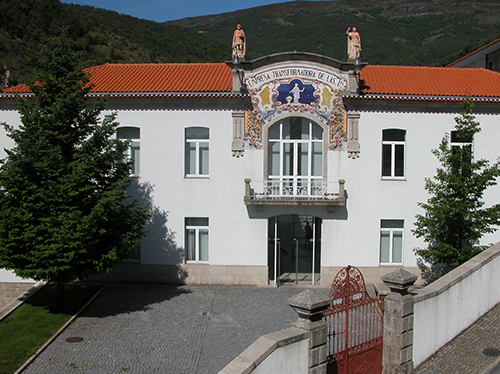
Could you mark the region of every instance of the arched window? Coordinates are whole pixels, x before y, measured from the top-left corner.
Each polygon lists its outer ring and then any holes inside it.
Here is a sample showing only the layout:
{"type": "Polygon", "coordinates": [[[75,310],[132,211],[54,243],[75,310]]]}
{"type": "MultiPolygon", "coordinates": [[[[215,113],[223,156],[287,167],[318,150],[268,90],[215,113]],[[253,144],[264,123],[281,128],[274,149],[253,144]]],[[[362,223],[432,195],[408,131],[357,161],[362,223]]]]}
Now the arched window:
{"type": "Polygon", "coordinates": [[[127,151],[127,155],[132,162],[132,166],[131,171],[132,175],[140,175],[140,128],[136,127],[118,127],[117,130],[117,138],[124,140],[131,140],[130,146],[127,151]]]}
{"type": "Polygon", "coordinates": [[[383,130],[382,149],[382,178],[404,178],[405,174],[405,142],[406,130],[396,129],[387,129],[383,130]]]}
{"type": "Polygon", "coordinates": [[[268,131],[268,183],[272,186],[273,194],[282,195],[315,195],[321,187],[323,178],[323,129],[317,124],[306,118],[293,117],[284,119],[272,125],[268,131]]]}
{"type": "Polygon", "coordinates": [[[208,176],[209,172],[209,128],[201,127],[189,127],[185,129],[185,176],[208,176]]]}

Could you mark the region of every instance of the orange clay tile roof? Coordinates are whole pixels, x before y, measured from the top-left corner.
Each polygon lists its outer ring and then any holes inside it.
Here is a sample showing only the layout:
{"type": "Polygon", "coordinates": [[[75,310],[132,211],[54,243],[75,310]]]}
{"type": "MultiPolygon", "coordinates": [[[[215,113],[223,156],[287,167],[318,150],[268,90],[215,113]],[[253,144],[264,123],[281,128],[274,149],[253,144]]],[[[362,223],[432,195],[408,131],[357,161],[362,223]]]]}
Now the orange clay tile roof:
{"type": "MultiPolygon", "coordinates": [[[[94,85],[90,95],[105,93],[114,97],[134,95],[153,96],[157,94],[188,96],[192,94],[218,94],[231,95],[232,83],[231,68],[224,63],[160,63],[140,64],[106,64],[86,69],[91,75],[91,81],[94,85]]],[[[367,87],[363,91],[364,95],[360,96],[349,94],[350,98],[369,99],[382,96],[387,99],[436,100],[455,100],[454,98],[467,96],[500,100],[500,73],[481,68],[455,68],[375,65],[366,65],[360,73],[367,87]]],[[[4,97],[17,93],[29,93],[26,85],[4,89],[4,97]]]]}
{"type": "MultiPolygon", "coordinates": [[[[91,73],[91,82],[94,86],[90,92],[95,93],[118,93],[193,92],[230,92],[232,88],[231,68],[224,63],[146,63],[112,64],[108,63],[86,69],[85,72],[91,73]]],[[[15,87],[4,89],[4,93],[18,93],[29,92],[26,84],[15,87]]]]}
{"type": "Polygon", "coordinates": [[[361,77],[368,88],[363,89],[364,93],[371,94],[400,95],[448,96],[494,97],[500,97],[500,73],[481,68],[452,68],[432,67],[398,66],[368,65],[361,70],[361,77]]]}

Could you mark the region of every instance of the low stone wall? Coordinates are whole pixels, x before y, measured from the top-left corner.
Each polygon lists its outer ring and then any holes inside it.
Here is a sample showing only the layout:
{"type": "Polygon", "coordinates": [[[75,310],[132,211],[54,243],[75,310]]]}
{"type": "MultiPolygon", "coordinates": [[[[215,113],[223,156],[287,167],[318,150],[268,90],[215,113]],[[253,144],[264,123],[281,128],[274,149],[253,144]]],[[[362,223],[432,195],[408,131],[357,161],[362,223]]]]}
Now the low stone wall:
{"type": "Polygon", "coordinates": [[[308,365],[308,332],[301,329],[293,328],[288,329],[269,334],[261,337],[222,370],[219,374],[237,374],[260,373],[307,373],[308,365]]]}
{"type": "Polygon", "coordinates": [[[413,356],[413,360],[416,367],[469,326],[494,306],[500,302],[500,254],[500,242],[480,254],[414,294],[413,356]]]}
{"type": "Polygon", "coordinates": [[[219,374],[265,374],[269,373],[278,374],[326,374],[327,346],[327,326],[321,313],[327,309],[331,301],[309,289],[288,299],[289,305],[297,312],[299,319],[293,323],[291,328],[266,335],[259,338],[240,355],[223,369],[219,374]]]}
{"type": "Polygon", "coordinates": [[[2,320],[18,307],[27,299],[41,288],[46,283],[42,282],[36,283],[0,283],[0,320],[2,320]]]}
{"type": "Polygon", "coordinates": [[[0,284],[0,309],[2,309],[16,299],[21,296],[32,287],[36,284],[34,282],[28,283],[3,282],[2,282],[0,284]]]}

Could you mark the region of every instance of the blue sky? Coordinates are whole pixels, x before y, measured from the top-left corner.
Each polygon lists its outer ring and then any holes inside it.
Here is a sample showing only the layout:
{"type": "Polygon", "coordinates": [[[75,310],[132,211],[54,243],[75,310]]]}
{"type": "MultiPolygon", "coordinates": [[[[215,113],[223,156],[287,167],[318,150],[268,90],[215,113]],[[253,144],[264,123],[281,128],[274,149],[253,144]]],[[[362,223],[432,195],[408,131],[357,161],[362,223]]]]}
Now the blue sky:
{"type": "Polygon", "coordinates": [[[84,5],[90,5],[96,7],[119,12],[139,18],[160,22],[198,16],[216,14],[251,8],[269,4],[288,2],[293,0],[280,0],[276,1],[268,0],[255,0],[251,1],[239,0],[62,0],[63,3],[68,3],[84,5]]]}

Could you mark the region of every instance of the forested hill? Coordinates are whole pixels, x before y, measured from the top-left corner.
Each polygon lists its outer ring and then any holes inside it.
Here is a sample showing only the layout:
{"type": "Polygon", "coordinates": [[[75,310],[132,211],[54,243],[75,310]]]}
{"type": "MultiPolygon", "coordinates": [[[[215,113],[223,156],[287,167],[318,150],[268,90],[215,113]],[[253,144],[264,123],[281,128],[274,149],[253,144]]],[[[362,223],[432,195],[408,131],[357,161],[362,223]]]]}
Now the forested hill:
{"type": "Polygon", "coordinates": [[[356,26],[362,38],[362,59],[373,64],[438,65],[453,62],[456,58],[500,37],[500,1],[440,0],[337,0],[333,1],[297,1],[258,7],[251,9],[217,15],[183,19],[170,23],[191,28],[214,36],[221,39],[231,33],[237,23],[241,23],[248,39],[247,50],[249,59],[268,54],[283,51],[306,51],[322,54],[341,60],[346,59],[346,31],[348,27],[356,26]]]}
{"type": "Polygon", "coordinates": [[[109,62],[191,62],[222,61],[231,57],[227,44],[208,34],[201,34],[194,30],[171,24],[153,22],[93,7],[62,3],[58,0],[0,0],[0,67],[5,66],[10,72],[10,85],[28,81],[31,76],[44,68],[38,64],[39,49],[63,27],[67,27],[70,37],[75,40],[75,49],[82,51],[86,67],[109,62]]]}
{"type": "Polygon", "coordinates": [[[232,34],[237,23],[241,23],[247,37],[247,59],[253,59],[263,55],[285,51],[304,51],[323,54],[341,60],[346,58],[346,28],[352,26],[357,27],[362,39],[362,60],[374,64],[443,65],[499,37],[500,2],[492,0],[364,0],[296,1],[264,6],[233,12],[160,23],[140,19],[88,6],[64,4],[57,0],[0,0],[0,71],[4,65],[10,72],[9,85],[28,81],[29,77],[43,69],[38,62],[40,48],[63,27],[68,27],[70,35],[75,41],[75,49],[82,51],[85,64],[90,66],[107,62],[218,62],[230,59],[232,34]]]}

